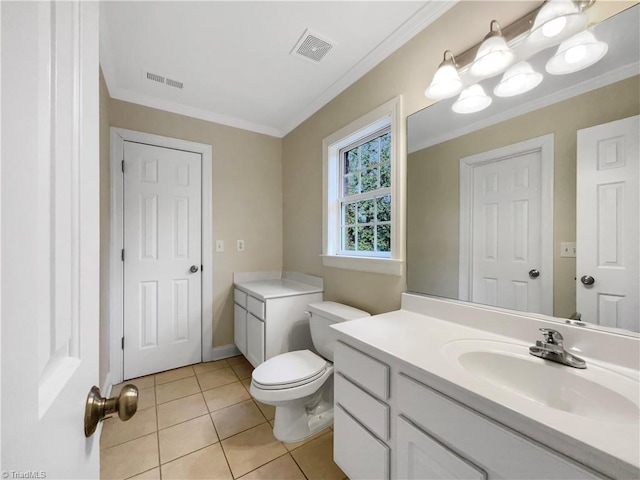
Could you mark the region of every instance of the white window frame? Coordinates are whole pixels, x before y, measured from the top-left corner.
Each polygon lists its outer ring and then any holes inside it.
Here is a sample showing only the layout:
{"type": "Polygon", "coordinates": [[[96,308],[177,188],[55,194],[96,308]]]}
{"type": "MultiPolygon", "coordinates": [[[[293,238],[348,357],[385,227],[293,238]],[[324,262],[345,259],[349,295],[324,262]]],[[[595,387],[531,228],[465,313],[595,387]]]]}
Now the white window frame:
{"type": "Polygon", "coordinates": [[[406,190],[406,133],[402,115],[402,107],[401,96],[392,99],[329,136],[323,140],[323,251],[322,256],[323,266],[399,276],[403,275],[405,258],[406,190]],[[362,140],[388,126],[391,134],[391,253],[388,257],[341,251],[341,187],[342,177],[340,151],[349,146],[362,140]]]}

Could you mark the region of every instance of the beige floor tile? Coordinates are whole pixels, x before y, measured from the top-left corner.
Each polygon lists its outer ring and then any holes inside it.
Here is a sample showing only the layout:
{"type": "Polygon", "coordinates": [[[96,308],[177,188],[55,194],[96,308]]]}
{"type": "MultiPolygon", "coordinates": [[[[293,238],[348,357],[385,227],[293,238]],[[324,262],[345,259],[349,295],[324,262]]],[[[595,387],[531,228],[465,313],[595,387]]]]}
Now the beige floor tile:
{"type": "Polygon", "coordinates": [[[247,378],[241,380],[242,385],[244,386],[246,390],[250,393],[251,379],[252,378],[247,378]]]}
{"type": "Polygon", "coordinates": [[[197,375],[198,381],[202,390],[203,391],[238,381],[238,378],[231,368],[225,368],[197,375]]]}
{"type": "Polygon", "coordinates": [[[244,389],[240,382],[236,382],[223,386],[208,390],[203,392],[204,399],[210,412],[213,412],[222,408],[247,400],[251,398],[250,394],[244,389]]]}
{"type": "Polygon", "coordinates": [[[238,365],[234,365],[231,367],[238,377],[238,378],[242,380],[245,379],[250,379],[252,374],[253,368],[253,366],[244,364],[240,364],[238,365]]]}
{"type": "Polygon", "coordinates": [[[242,364],[251,365],[249,361],[242,355],[237,355],[239,356],[231,357],[226,359],[227,363],[231,366],[242,364]]]}
{"type": "Polygon", "coordinates": [[[221,442],[226,456],[235,479],[265,464],[287,452],[284,446],[273,436],[271,427],[266,423],[226,439],[221,442]]]}
{"type": "Polygon", "coordinates": [[[155,407],[141,411],[137,411],[135,415],[127,421],[121,421],[116,414],[109,419],[105,420],[101,436],[100,443],[101,449],[108,448],[149,434],[153,432],[157,431],[156,411],[155,407]]]}
{"type": "Polygon", "coordinates": [[[196,375],[192,366],[186,366],[180,368],[174,369],[159,373],[155,375],[155,382],[156,386],[196,375]]]}
{"type": "Polygon", "coordinates": [[[119,445],[101,450],[101,468],[100,479],[124,479],[143,472],[158,466],[159,462],[157,437],[157,433],[151,434],[119,445]]]}
{"type": "Polygon", "coordinates": [[[193,365],[194,370],[196,374],[200,374],[209,372],[229,367],[229,366],[226,360],[220,360],[216,361],[209,362],[201,363],[193,365]]]}
{"type": "Polygon", "coordinates": [[[265,422],[267,421],[264,416],[252,400],[247,401],[218,410],[211,414],[215,427],[220,439],[224,439],[265,422]]]}
{"type": "Polygon", "coordinates": [[[161,429],[204,415],[208,413],[207,407],[201,393],[193,395],[157,406],[158,416],[158,427],[161,429]]]}
{"type": "Polygon", "coordinates": [[[159,431],[160,463],[164,464],[177,458],[218,442],[218,437],[214,428],[213,424],[209,415],[205,415],[159,431]]]}
{"type": "Polygon", "coordinates": [[[290,455],[288,454],[280,457],[253,471],[240,478],[243,480],[305,480],[305,476],[290,455]]]}
{"type": "Polygon", "coordinates": [[[155,385],[153,375],[148,375],[150,376],[141,377],[125,381],[119,384],[113,385],[111,392],[111,396],[117,396],[124,385],[131,384],[135,385],[139,390],[152,387],[155,385]]]}
{"type": "Polygon", "coordinates": [[[160,469],[161,468],[157,467],[152,469],[132,477],[131,476],[129,480],[161,480],[160,471],[160,469]]]}
{"type": "Polygon", "coordinates": [[[292,451],[291,454],[296,462],[300,467],[305,475],[310,480],[322,479],[329,480],[341,480],[345,478],[345,473],[337,466],[333,460],[333,432],[329,432],[319,437],[292,451]]]}
{"type": "Polygon", "coordinates": [[[275,408],[274,406],[265,404],[255,400],[256,404],[267,419],[268,420],[273,420],[275,417],[275,408]]]}
{"type": "Polygon", "coordinates": [[[156,386],[156,401],[158,405],[170,401],[200,392],[200,389],[195,377],[187,378],[160,385],[156,386]]]}
{"type": "Polygon", "coordinates": [[[140,411],[148,408],[155,407],[156,403],[155,390],[154,386],[149,388],[139,389],[138,404],[137,410],[140,411]]]}
{"type": "Polygon", "coordinates": [[[231,479],[232,477],[220,444],[215,444],[197,451],[166,464],[162,465],[161,470],[163,480],[177,479],[181,480],[188,479],[231,479]]]}
{"type": "Polygon", "coordinates": [[[285,447],[290,451],[300,447],[321,436],[331,431],[329,427],[328,427],[313,435],[308,438],[298,442],[288,443],[284,443],[285,447]]]}

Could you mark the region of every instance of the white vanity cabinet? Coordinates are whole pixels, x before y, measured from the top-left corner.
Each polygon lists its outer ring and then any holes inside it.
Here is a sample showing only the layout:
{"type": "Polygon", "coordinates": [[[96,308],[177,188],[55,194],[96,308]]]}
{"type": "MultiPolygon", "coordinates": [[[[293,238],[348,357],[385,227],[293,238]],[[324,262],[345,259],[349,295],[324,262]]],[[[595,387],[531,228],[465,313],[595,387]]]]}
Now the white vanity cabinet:
{"type": "Polygon", "coordinates": [[[344,343],[337,342],[334,348],[334,459],[351,480],[364,479],[390,479],[390,467],[391,449],[386,442],[389,438],[390,426],[390,409],[386,401],[389,397],[389,366],[344,343]]]}
{"type": "Polygon", "coordinates": [[[286,272],[252,272],[250,273],[235,273],[234,278],[235,285],[234,294],[234,342],[238,348],[254,367],[275,355],[295,350],[312,349],[307,310],[310,303],[323,301],[322,278],[286,272]]]}
{"type": "Polygon", "coordinates": [[[417,378],[414,370],[411,376],[405,373],[406,369],[401,362],[368,348],[349,344],[349,339],[341,335],[335,347],[335,377],[334,459],[350,479],[390,478],[407,479],[506,479],[527,478],[550,479],[587,479],[606,478],[568,458],[545,447],[496,422],[429,386],[426,376],[417,378]]]}

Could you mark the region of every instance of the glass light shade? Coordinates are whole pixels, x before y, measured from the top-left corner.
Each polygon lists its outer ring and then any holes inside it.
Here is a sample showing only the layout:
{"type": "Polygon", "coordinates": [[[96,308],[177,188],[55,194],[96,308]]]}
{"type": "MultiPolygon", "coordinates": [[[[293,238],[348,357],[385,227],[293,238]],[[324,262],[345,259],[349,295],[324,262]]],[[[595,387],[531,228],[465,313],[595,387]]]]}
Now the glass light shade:
{"type": "Polygon", "coordinates": [[[543,78],[542,74],[534,71],[529,63],[523,61],[511,67],[505,72],[501,81],[494,89],[494,94],[499,97],[508,97],[521,94],[531,90],[540,84],[543,78]]]}
{"type": "Polygon", "coordinates": [[[537,15],[526,42],[547,46],[558,43],[563,41],[580,31],[586,26],[587,20],[586,16],[572,0],[549,0],[540,10],[537,15]]]}
{"type": "Polygon", "coordinates": [[[486,95],[483,88],[479,84],[475,84],[469,87],[468,87],[462,91],[457,101],[452,106],[452,110],[457,113],[464,114],[468,114],[478,112],[485,109],[492,103],[492,99],[486,95]]]}
{"type": "Polygon", "coordinates": [[[502,35],[491,32],[485,39],[481,45],[477,53],[474,61],[470,68],[471,74],[478,78],[483,78],[490,77],[502,72],[514,61],[515,57],[514,52],[510,49],[502,35]]]}
{"type": "Polygon", "coordinates": [[[444,61],[441,64],[435,74],[430,85],[425,91],[425,96],[432,99],[439,100],[452,97],[461,92],[463,85],[457,70],[451,61],[444,61]]]}
{"type": "Polygon", "coordinates": [[[604,57],[608,50],[608,45],[604,42],[598,41],[592,33],[587,31],[583,31],[560,44],[556,53],[547,63],[545,68],[548,73],[555,75],[561,75],[576,72],[592,65],[604,57]]]}

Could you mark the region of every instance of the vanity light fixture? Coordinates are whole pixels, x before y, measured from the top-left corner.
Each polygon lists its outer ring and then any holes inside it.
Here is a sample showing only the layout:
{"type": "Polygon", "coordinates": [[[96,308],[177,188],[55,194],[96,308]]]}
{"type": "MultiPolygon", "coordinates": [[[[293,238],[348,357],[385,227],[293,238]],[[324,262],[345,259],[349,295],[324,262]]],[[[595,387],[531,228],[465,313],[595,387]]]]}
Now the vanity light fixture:
{"type": "Polygon", "coordinates": [[[462,82],[458,73],[454,55],[451,51],[446,50],[443,56],[443,60],[439,66],[433,78],[431,83],[424,92],[426,97],[436,100],[439,100],[452,97],[461,92],[463,87],[462,82]],[[447,54],[451,57],[447,60],[447,54]]]}
{"type": "Polygon", "coordinates": [[[486,36],[478,50],[475,59],[470,68],[471,74],[478,78],[484,78],[493,76],[505,70],[515,60],[515,55],[512,49],[508,46],[500,28],[499,24],[496,20],[492,20],[490,24],[490,31],[486,36]]]}
{"type": "Polygon", "coordinates": [[[583,30],[586,25],[587,19],[586,15],[576,3],[572,0],[550,0],[542,6],[535,19],[529,35],[526,41],[541,46],[549,46],[560,42],[583,30]]]}
{"type": "Polygon", "coordinates": [[[478,112],[485,109],[492,103],[492,99],[487,95],[482,87],[478,84],[474,84],[464,89],[457,100],[452,106],[452,110],[457,113],[464,114],[468,114],[478,112]]]}
{"type": "Polygon", "coordinates": [[[501,81],[495,88],[493,92],[497,97],[509,97],[525,93],[536,87],[542,82],[543,76],[540,72],[535,72],[528,62],[523,61],[513,66],[512,66],[505,72],[501,81]]]}
{"type": "Polygon", "coordinates": [[[563,75],[579,71],[592,65],[604,57],[608,50],[607,43],[597,40],[593,33],[587,31],[583,31],[560,44],[556,53],[547,63],[545,68],[547,72],[553,75],[563,75]]]}

